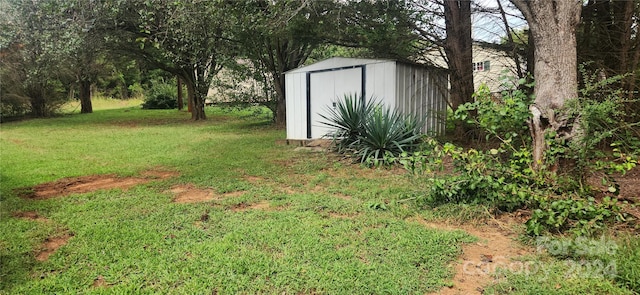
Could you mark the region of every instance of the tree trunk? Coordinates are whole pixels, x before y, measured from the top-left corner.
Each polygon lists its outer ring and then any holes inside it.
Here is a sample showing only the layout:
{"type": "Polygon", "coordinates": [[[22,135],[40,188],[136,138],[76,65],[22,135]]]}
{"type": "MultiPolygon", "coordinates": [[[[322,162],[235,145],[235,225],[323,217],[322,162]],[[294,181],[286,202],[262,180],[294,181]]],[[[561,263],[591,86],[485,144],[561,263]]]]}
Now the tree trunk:
{"type": "Polygon", "coordinates": [[[533,140],[533,154],[534,168],[538,169],[544,165],[544,152],[547,148],[544,137],[547,131],[555,131],[557,138],[569,141],[577,138],[580,132],[578,118],[570,118],[563,108],[567,100],[577,98],[578,94],[576,38],[575,31],[580,19],[582,0],[555,0],[539,1],[511,0],[523,13],[528,22],[535,45],[534,52],[534,58],[535,68],[534,75],[536,83],[534,89],[535,99],[530,108],[533,117],[529,123],[533,140]]]}
{"type": "Polygon", "coordinates": [[[286,127],[286,105],[284,73],[280,77],[274,77],[274,81],[276,94],[276,104],[274,118],[274,122],[277,127],[286,127]]]}
{"type": "Polygon", "coordinates": [[[183,92],[181,79],[178,75],[176,78],[177,82],[177,98],[178,110],[182,110],[184,102],[183,101],[183,92]]]}
{"type": "Polygon", "coordinates": [[[204,111],[204,98],[205,94],[200,91],[198,91],[198,87],[196,87],[195,78],[196,80],[195,74],[184,81],[187,87],[189,102],[190,111],[192,116],[192,120],[196,121],[201,120],[206,120],[206,115],[204,111]]]}
{"type": "Polygon", "coordinates": [[[193,82],[188,80],[184,82],[187,86],[187,95],[189,98],[189,107],[191,114],[191,119],[195,121],[202,120],[207,118],[204,112],[204,99],[202,99],[202,96],[197,93],[196,88],[193,82]]]}
{"type": "Polygon", "coordinates": [[[31,95],[30,96],[31,111],[33,116],[38,117],[46,117],[47,113],[46,100],[44,95],[44,91],[38,90],[31,95]]]}
{"type": "MultiPolygon", "coordinates": [[[[450,74],[450,81],[451,89],[449,95],[449,102],[453,112],[461,105],[467,102],[472,102],[474,90],[473,75],[473,66],[471,28],[471,1],[461,0],[444,0],[444,10],[446,30],[445,50],[450,74]]],[[[466,134],[468,130],[464,122],[457,122],[455,132],[455,136],[460,139],[467,138],[466,134]]]]}
{"type": "Polygon", "coordinates": [[[86,113],[92,113],[93,111],[91,97],[91,82],[87,80],[80,80],[79,85],[79,98],[81,105],[81,113],[85,114],[86,113]]]}

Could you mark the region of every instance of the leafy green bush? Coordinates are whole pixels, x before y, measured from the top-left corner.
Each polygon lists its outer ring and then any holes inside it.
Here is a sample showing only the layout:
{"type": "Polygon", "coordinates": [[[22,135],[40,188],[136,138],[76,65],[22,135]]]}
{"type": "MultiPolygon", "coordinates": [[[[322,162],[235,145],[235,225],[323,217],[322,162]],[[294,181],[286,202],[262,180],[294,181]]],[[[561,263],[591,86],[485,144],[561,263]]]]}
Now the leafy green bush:
{"type": "Polygon", "coordinates": [[[531,217],[526,223],[527,233],[534,235],[540,235],[546,230],[552,230],[556,232],[561,232],[569,229],[578,235],[592,235],[597,231],[603,229],[606,223],[611,221],[616,218],[623,219],[617,200],[605,197],[602,202],[596,202],[594,198],[590,197],[585,199],[578,196],[573,198],[569,197],[550,198],[542,197],[537,199],[536,209],[533,212],[531,217]]]}
{"type": "Polygon", "coordinates": [[[0,122],[7,118],[16,117],[22,116],[26,114],[30,111],[30,98],[26,97],[15,94],[5,94],[3,98],[0,101],[0,122]]]}
{"type": "Polygon", "coordinates": [[[358,158],[361,162],[376,165],[386,162],[404,152],[411,152],[418,148],[422,137],[420,133],[421,123],[415,116],[403,114],[385,107],[380,103],[372,99],[365,102],[354,96],[346,95],[343,101],[338,102],[335,109],[329,109],[329,116],[321,116],[326,120],[325,125],[336,129],[332,136],[336,142],[336,150],[341,153],[351,154],[358,158]]]}
{"type": "MultiPolygon", "coordinates": [[[[454,115],[459,119],[474,124],[485,131],[488,139],[499,145],[489,150],[464,149],[449,143],[441,144],[434,140],[428,140],[424,150],[412,153],[403,153],[397,161],[414,173],[430,175],[426,180],[430,188],[422,200],[424,204],[462,203],[467,204],[485,204],[501,211],[511,211],[520,208],[528,208],[534,211],[526,224],[528,234],[539,235],[546,231],[560,232],[569,230],[579,235],[588,235],[596,233],[610,223],[627,219],[621,212],[621,205],[615,198],[605,197],[596,201],[594,197],[597,192],[585,185],[584,178],[574,176],[578,173],[559,173],[551,169],[533,170],[530,137],[526,128],[529,117],[528,104],[530,100],[522,92],[515,90],[505,91],[500,99],[491,97],[487,87],[481,87],[476,96],[476,102],[463,105],[454,115]],[[443,169],[445,157],[451,161],[452,173],[447,175],[435,175],[430,172],[443,169]]],[[[580,116],[586,138],[572,144],[561,143],[553,134],[547,134],[549,147],[546,155],[555,159],[577,159],[578,164],[570,167],[578,167],[584,175],[593,172],[595,168],[610,174],[628,171],[638,163],[637,155],[615,147],[606,159],[603,153],[596,153],[600,142],[611,135],[604,127],[614,123],[608,116],[615,116],[619,105],[611,102],[593,102],[589,105],[582,105],[575,111],[580,116]],[[601,156],[597,160],[594,155],[601,156]]],[[[609,192],[618,192],[615,183],[610,183],[609,192]]],[[[626,145],[634,141],[626,140],[626,145]]]]}
{"type": "MultiPolygon", "coordinates": [[[[479,127],[480,131],[484,131],[486,139],[493,137],[497,137],[503,139],[511,139],[520,138],[523,140],[529,140],[530,134],[527,123],[531,115],[529,107],[533,99],[520,89],[513,87],[509,88],[501,93],[499,97],[494,96],[486,85],[482,84],[474,94],[474,102],[461,105],[454,114],[454,119],[464,121],[475,126],[479,127]]],[[[518,83],[526,83],[525,79],[521,79],[518,83]]]]}
{"type": "Polygon", "coordinates": [[[500,148],[483,151],[472,149],[465,150],[450,143],[435,144],[433,139],[429,142],[429,149],[414,153],[410,156],[404,153],[398,161],[411,171],[420,174],[444,169],[444,163],[441,159],[450,158],[453,170],[451,174],[435,176],[427,178],[430,188],[428,193],[422,201],[426,204],[441,204],[452,203],[475,204],[486,204],[503,211],[511,211],[524,206],[529,203],[535,193],[536,184],[542,182],[541,177],[528,168],[531,160],[531,154],[524,149],[512,151],[502,146],[500,148]]]}
{"type": "Polygon", "coordinates": [[[177,90],[175,85],[164,82],[164,80],[157,80],[152,83],[152,87],[148,90],[145,96],[145,100],[141,107],[144,109],[173,109],[177,108],[177,90]]]}

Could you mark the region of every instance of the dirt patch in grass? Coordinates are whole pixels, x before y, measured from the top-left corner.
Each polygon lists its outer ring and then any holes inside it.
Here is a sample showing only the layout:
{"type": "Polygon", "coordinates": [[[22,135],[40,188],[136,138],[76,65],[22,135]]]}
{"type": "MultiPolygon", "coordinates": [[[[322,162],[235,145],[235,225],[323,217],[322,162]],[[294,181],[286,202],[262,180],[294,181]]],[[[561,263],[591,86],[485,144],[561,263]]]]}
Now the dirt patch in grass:
{"type": "Polygon", "coordinates": [[[179,175],[174,172],[159,170],[150,170],[142,173],[142,177],[119,177],[113,174],[84,176],[72,178],[65,178],[52,182],[37,185],[31,188],[19,190],[19,194],[26,198],[35,199],[47,199],[51,198],[91,192],[99,190],[120,189],[126,190],[134,186],[146,183],[156,179],[165,179],[179,175]]]}
{"type": "Polygon", "coordinates": [[[264,178],[255,176],[245,176],[244,179],[248,182],[252,184],[257,184],[264,181],[264,178]]]}
{"type": "Polygon", "coordinates": [[[452,287],[446,287],[434,294],[483,294],[484,287],[492,283],[494,279],[493,275],[498,267],[505,267],[507,268],[523,264],[516,259],[531,252],[530,250],[521,245],[514,239],[518,236],[503,225],[501,221],[496,221],[486,225],[477,226],[467,225],[456,226],[443,223],[426,221],[420,217],[413,217],[406,221],[419,223],[429,228],[447,230],[462,230],[480,239],[476,242],[462,245],[462,253],[453,266],[455,273],[452,287]]]}
{"type": "Polygon", "coordinates": [[[104,287],[108,287],[108,285],[105,280],[103,276],[99,276],[95,279],[94,280],[92,284],[92,287],[97,288],[104,287]]]}
{"type": "Polygon", "coordinates": [[[187,184],[185,185],[178,185],[174,186],[168,191],[175,195],[174,196],[173,202],[178,203],[193,203],[204,202],[242,196],[246,191],[238,191],[217,195],[213,190],[209,189],[200,189],[191,184],[187,184]]]}
{"type": "Polygon", "coordinates": [[[168,191],[175,195],[174,196],[173,202],[178,203],[193,203],[210,201],[214,199],[215,197],[213,190],[209,189],[199,189],[194,186],[190,184],[185,185],[180,185],[174,186],[168,191]]]}
{"type": "Polygon", "coordinates": [[[242,212],[250,210],[267,210],[272,209],[269,202],[267,201],[259,201],[261,202],[251,204],[243,202],[242,202],[231,207],[231,210],[235,212],[242,212]]]}
{"type": "Polygon", "coordinates": [[[44,242],[40,247],[36,254],[36,260],[42,262],[48,260],[50,256],[57,251],[60,247],[64,246],[73,235],[74,234],[69,233],[65,233],[59,236],[47,238],[44,242]]]}
{"type": "Polygon", "coordinates": [[[12,216],[18,218],[36,221],[39,222],[49,222],[49,219],[46,218],[39,215],[37,212],[33,211],[19,211],[21,212],[16,212],[12,213],[12,216]]]}
{"type": "Polygon", "coordinates": [[[176,171],[158,170],[148,170],[143,172],[142,171],[141,175],[146,178],[155,179],[166,179],[179,176],[179,173],[175,172],[176,171]]]}

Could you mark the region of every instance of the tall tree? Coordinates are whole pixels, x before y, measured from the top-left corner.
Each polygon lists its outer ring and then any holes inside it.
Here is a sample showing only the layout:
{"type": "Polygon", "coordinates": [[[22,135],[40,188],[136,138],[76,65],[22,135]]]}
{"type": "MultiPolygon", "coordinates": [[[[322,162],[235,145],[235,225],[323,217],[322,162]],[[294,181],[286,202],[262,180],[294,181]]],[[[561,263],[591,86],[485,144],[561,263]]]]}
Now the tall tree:
{"type": "MultiPolygon", "coordinates": [[[[450,105],[453,110],[457,110],[458,106],[467,102],[472,102],[474,90],[473,73],[472,62],[473,64],[471,28],[471,1],[465,0],[443,0],[444,12],[444,17],[446,29],[446,36],[444,49],[447,57],[450,75],[450,105]]],[[[459,122],[455,131],[458,138],[465,138],[466,131],[462,122],[459,122]]]]}
{"type": "Polygon", "coordinates": [[[582,4],[582,0],[553,0],[541,1],[511,0],[523,14],[528,23],[532,38],[535,43],[534,56],[536,84],[534,90],[535,98],[534,103],[529,107],[533,117],[530,123],[533,140],[533,153],[534,167],[539,168],[544,162],[543,156],[546,149],[545,133],[550,130],[555,132],[559,138],[569,141],[579,136],[579,124],[563,110],[566,101],[578,97],[577,70],[576,29],[579,23],[582,4]]]}
{"type": "Polygon", "coordinates": [[[65,28],[65,32],[59,42],[64,42],[62,48],[65,55],[66,64],[68,69],[75,77],[78,88],[78,95],[81,105],[81,113],[93,113],[93,108],[91,99],[92,95],[91,90],[92,86],[96,81],[102,69],[100,62],[100,58],[102,55],[104,39],[100,32],[96,32],[96,23],[104,22],[101,3],[97,1],[75,0],[60,0],[55,2],[58,7],[54,16],[61,26],[65,28]]]}
{"type": "Polygon", "coordinates": [[[415,32],[414,27],[413,11],[409,1],[370,1],[348,1],[344,3],[337,3],[331,13],[330,30],[324,30],[324,38],[327,43],[353,49],[359,49],[363,57],[387,58],[414,61],[420,48],[417,44],[419,37],[415,32]]]}
{"type": "Polygon", "coordinates": [[[261,95],[267,98],[260,101],[270,107],[274,114],[274,123],[279,126],[284,126],[286,121],[286,105],[284,72],[300,67],[305,62],[313,50],[318,47],[322,40],[320,39],[321,25],[327,9],[332,3],[328,1],[293,1],[289,0],[275,1],[258,0],[256,1],[231,1],[227,3],[225,9],[234,20],[231,33],[236,49],[240,57],[232,68],[245,70],[245,75],[261,84],[262,91],[261,95]]]}
{"type": "MultiPolygon", "coordinates": [[[[470,0],[439,0],[435,1],[425,0],[413,0],[413,6],[416,10],[415,16],[415,29],[420,33],[425,45],[430,47],[434,45],[442,52],[442,57],[446,62],[449,72],[449,78],[450,86],[448,103],[452,110],[457,110],[458,106],[473,100],[474,87],[473,78],[472,24],[471,19],[472,9],[470,0]],[[444,21],[444,28],[437,25],[438,19],[444,21]]],[[[462,139],[466,138],[465,134],[467,131],[464,122],[456,122],[455,136],[462,139]]]]}
{"type": "Polygon", "coordinates": [[[186,86],[193,120],[202,120],[207,118],[204,109],[205,99],[213,78],[221,68],[221,61],[225,59],[228,47],[224,35],[228,30],[225,12],[221,8],[219,2],[200,0],[173,1],[169,0],[133,0],[117,2],[111,9],[115,17],[117,30],[113,38],[118,40],[121,51],[129,52],[162,69],[180,77],[186,86]]]}
{"type": "Polygon", "coordinates": [[[0,46],[5,52],[6,56],[2,58],[0,68],[5,79],[2,84],[12,84],[2,87],[11,91],[4,94],[16,98],[23,98],[29,101],[32,115],[39,117],[49,116],[67,99],[65,86],[68,82],[68,77],[65,72],[59,69],[63,57],[62,52],[62,45],[59,41],[65,31],[55,17],[57,6],[51,1],[11,1],[4,4],[1,21],[3,29],[0,33],[0,46]]]}
{"type": "Polygon", "coordinates": [[[638,89],[640,77],[640,38],[638,30],[640,26],[640,1],[589,0],[583,8],[581,24],[578,31],[578,60],[582,63],[586,63],[586,67],[593,72],[598,71],[608,77],[616,75],[626,75],[619,86],[627,91],[630,96],[638,89]]]}

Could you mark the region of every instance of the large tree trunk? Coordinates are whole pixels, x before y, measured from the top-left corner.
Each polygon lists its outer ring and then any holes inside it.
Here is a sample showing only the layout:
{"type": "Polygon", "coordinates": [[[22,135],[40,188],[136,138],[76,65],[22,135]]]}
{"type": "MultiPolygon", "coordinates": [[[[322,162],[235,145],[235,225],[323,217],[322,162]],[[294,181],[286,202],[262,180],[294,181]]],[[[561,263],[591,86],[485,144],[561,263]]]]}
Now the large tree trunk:
{"type": "Polygon", "coordinates": [[[92,113],[93,111],[91,97],[91,81],[85,80],[80,80],[79,83],[79,98],[81,105],[81,113],[85,114],[86,113],[92,113]]]}
{"type": "MultiPolygon", "coordinates": [[[[473,66],[471,28],[471,1],[463,0],[444,0],[444,10],[446,30],[445,50],[450,74],[450,81],[451,89],[449,95],[450,106],[454,112],[461,105],[467,102],[472,102],[472,97],[474,92],[473,73],[473,66]]],[[[456,138],[466,138],[467,131],[464,122],[457,122],[455,133],[456,138]]]]}
{"type": "Polygon", "coordinates": [[[45,117],[48,115],[47,112],[47,105],[44,91],[40,89],[38,89],[29,95],[30,99],[31,109],[32,115],[36,117],[45,117]]]}
{"type": "Polygon", "coordinates": [[[274,81],[276,94],[276,101],[274,121],[277,127],[282,127],[286,126],[286,112],[285,87],[284,74],[281,75],[281,77],[274,77],[274,81]]]}
{"type": "Polygon", "coordinates": [[[567,100],[577,98],[577,62],[575,30],[579,22],[582,4],[582,0],[549,0],[541,1],[511,0],[523,13],[528,22],[535,45],[534,52],[535,69],[534,74],[536,83],[534,89],[535,101],[530,107],[532,114],[530,125],[533,141],[533,152],[534,168],[539,169],[544,163],[544,152],[547,148],[545,141],[545,133],[550,130],[555,131],[557,137],[569,141],[576,138],[579,134],[579,124],[576,118],[569,118],[563,108],[567,100]]]}
{"type": "Polygon", "coordinates": [[[191,109],[192,120],[196,121],[201,120],[206,120],[206,115],[204,111],[204,95],[198,91],[196,86],[190,78],[184,82],[187,86],[187,90],[191,109]]]}
{"type": "Polygon", "coordinates": [[[205,78],[202,76],[198,76],[195,70],[189,69],[181,72],[182,83],[186,84],[187,90],[188,106],[188,110],[191,114],[191,118],[195,121],[202,120],[206,120],[206,116],[204,107],[205,105],[205,98],[208,88],[208,83],[201,81],[205,78]]]}

